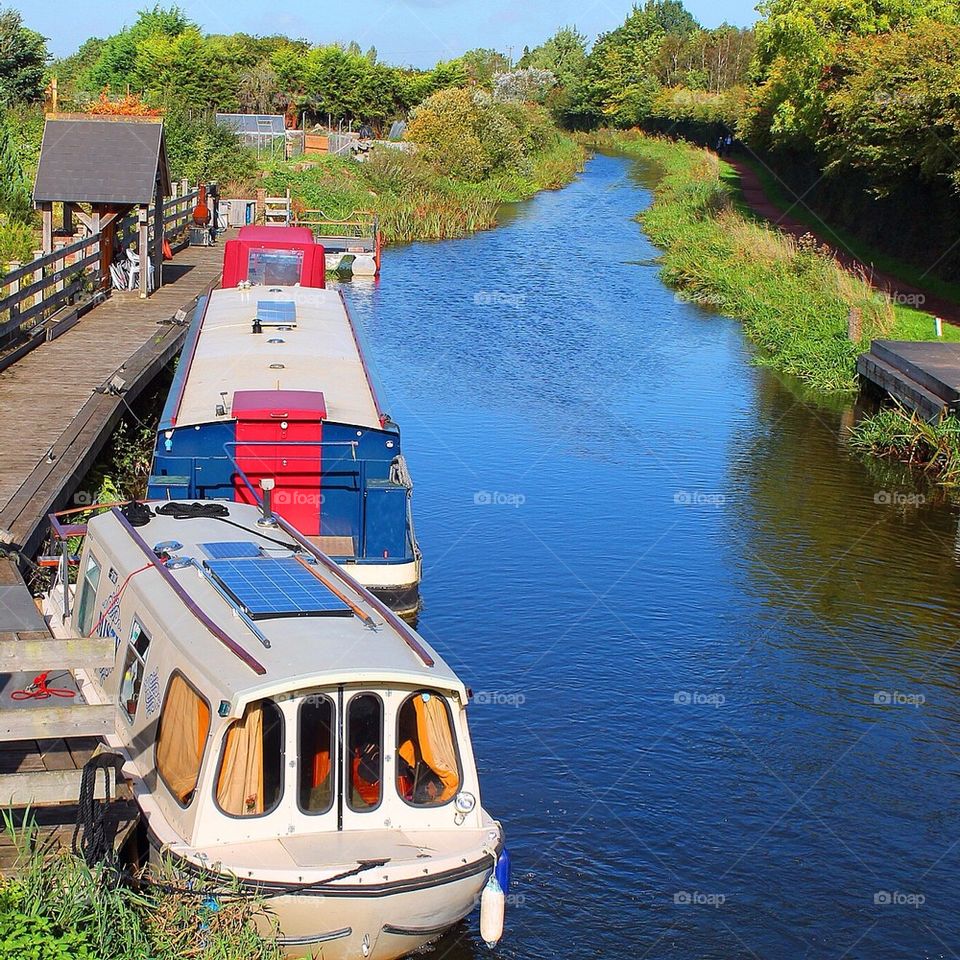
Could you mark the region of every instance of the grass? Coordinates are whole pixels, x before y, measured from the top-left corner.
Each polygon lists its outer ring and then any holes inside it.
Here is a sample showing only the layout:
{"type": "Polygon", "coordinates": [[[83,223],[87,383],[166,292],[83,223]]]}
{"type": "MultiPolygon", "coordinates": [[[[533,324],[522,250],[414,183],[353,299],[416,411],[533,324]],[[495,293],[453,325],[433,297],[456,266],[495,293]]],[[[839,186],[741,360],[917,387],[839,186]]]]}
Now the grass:
{"type": "Polygon", "coordinates": [[[960,487],[960,420],[951,414],[933,422],[928,422],[916,414],[897,405],[883,408],[874,415],[860,421],[854,428],[849,442],[854,449],[862,453],[896,461],[922,471],[943,486],[960,487]]]}
{"type": "Polygon", "coordinates": [[[29,823],[16,829],[6,815],[6,829],[13,835],[20,853],[17,876],[0,879],[0,956],[29,960],[100,960],[113,957],[128,960],[171,960],[200,955],[211,960],[280,960],[281,952],[273,943],[262,940],[256,925],[272,930],[272,920],[260,901],[232,896],[234,889],[206,888],[165,866],[148,876],[144,873],[131,885],[119,883],[116,872],[104,866],[91,867],[67,851],[51,854],[35,842],[37,828],[29,823]]]}
{"type": "Polygon", "coordinates": [[[570,138],[559,136],[554,144],[531,158],[526,170],[501,175],[473,184],[443,176],[413,154],[382,150],[363,163],[336,157],[323,157],[309,161],[290,161],[269,167],[262,185],[270,192],[284,192],[288,187],[298,209],[319,209],[332,218],[345,218],[354,210],[374,210],[379,216],[384,240],[387,244],[417,240],[457,238],[495,226],[501,204],[528,199],[544,189],[558,189],[571,181],[583,167],[584,149],[570,138]]]}
{"type": "MultiPolygon", "coordinates": [[[[587,142],[592,146],[615,149],[655,164],[661,171],[652,207],[638,216],[651,240],[662,249],[662,278],[690,300],[741,320],[760,351],[755,361],[794,376],[821,394],[849,394],[856,390],[856,359],[874,337],[919,340],[934,339],[933,320],[926,314],[892,302],[888,295],[872,289],[866,277],[848,272],[811,237],[798,241],[744,212],[731,181],[736,172],[710,152],[682,142],[654,138],[633,132],[605,132],[587,142]],[[861,335],[855,343],[848,338],[848,317],[855,308],[862,316],[861,335]]],[[[960,341],[960,329],[944,326],[944,339],[960,341]]]]}
{"type": "MultiPolygon", "coordinates": [[[[887,274],[907,285],[929,291],[933,295],[960,304],[960,284],[947,281],[915,266],[894,258],[852,234],[832,224],[827,224],[831,241],[839,244],[847,253],[864,263],[870,263],[877,271],[887,274]]],[[[755,172],[768,199],[783,212],[815,232],[823,234],[826,222],[804,204],[797,202],[796,198],[770,168],[754,157],[740,156],[741,160],[755,172]]]]}

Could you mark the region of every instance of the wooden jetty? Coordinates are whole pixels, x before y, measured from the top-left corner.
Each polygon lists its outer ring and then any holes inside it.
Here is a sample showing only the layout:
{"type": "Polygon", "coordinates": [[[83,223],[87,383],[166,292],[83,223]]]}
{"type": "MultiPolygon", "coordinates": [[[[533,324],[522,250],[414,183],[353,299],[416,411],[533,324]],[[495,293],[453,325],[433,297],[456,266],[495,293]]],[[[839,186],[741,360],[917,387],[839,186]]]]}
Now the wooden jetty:
{"type": "Polygon", "coordinates": [[[68,505],[77,484],[95,460],[124,411],[181,348],[194,302],[220,282],[221,247],[190,246],[178,253],[174,262],[164,267],[165,284],[146,301],[133,294],[111,296],[60,337],[36,349],[0,373],[0,533],[0,547],[4,538],[28,555],[37,551],[45,531],[47,514],[68,505]]]}
{"type": "MultiPolygon", "coordinates": [[[[48,851],[71,846],[80,814],[78,805],[84,766],[99,748],[99,737],[112,730],[114,708],[84,704],[75,670],[81,667],[89,669],[112,665],[114,655],[113,640],[99,638],[70,642],[53,639],[14,562],[0,559],[0,803],[18,827],[32,821],[28,845],[48,851]],[[50,686],[75,694],[71,697],[14,699],[10,694],[29,687],[36,675],[49,671],[50,686]]],[[[105,808],[105,825],[111,844],[118,850],[135,830],[139,812],[123,782],[114,785],[114,801],[105,808]]],[[[25,852],[10,834],[0,829],[0,875],[15,872],[25,852]]],[[[103,798],[102,774],[98,776],[97,798],[103,798]]]]}
{"type": "Polygon", "coordinates": [[[950,343],[939,341],[909,341],[873,340],[870,352],[860,356],[857,365],[858,372],[864,381],[883,393],[894,398],[927,419],[935,419],[943,414],[960,410],[960,343],[950,343]]]}

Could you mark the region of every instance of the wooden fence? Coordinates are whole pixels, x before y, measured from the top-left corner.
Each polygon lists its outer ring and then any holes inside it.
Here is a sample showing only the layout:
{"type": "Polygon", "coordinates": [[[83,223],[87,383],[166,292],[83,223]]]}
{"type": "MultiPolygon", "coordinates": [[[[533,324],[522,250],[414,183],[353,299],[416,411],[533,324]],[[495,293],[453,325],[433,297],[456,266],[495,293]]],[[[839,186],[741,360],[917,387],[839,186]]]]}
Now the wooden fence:
{"type": "MultiPolygon", "coordinates": [[[[101,273],[100,235],[80,239],[55,238],[53,252],[46,254],[37,249],[34,260],[27,263],[10,263],[6,274],[0,275],[0,348],[25,336],[33,337],[46,322],[63,308],[80,304],[74,313],[78,316],[109,294],[109,279],[101,273]]],[[[186,181],[174,185],[174,196],[163,202],[164,235],[172,241],[186,230],[199,193],[198,189],[190,190],[186,181]]],[[[138,215],[136,211],[117,224],[115,249],[120,253],[131,246],[139,247],[138,215]]],[[[151,248],[154,233],[153,209],[149,213],[151,248]]]]}

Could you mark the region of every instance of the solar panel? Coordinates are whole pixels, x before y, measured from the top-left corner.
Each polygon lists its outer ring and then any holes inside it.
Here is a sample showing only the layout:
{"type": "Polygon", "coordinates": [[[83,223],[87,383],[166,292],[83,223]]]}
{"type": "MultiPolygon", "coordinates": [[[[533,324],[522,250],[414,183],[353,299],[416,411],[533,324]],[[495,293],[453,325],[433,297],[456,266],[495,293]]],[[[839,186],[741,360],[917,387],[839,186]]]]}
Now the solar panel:
{"type": "Polygon", "coordinates": [[[236,541],[232,542],[215,542],[198,544],[211,559],[241,558],[255,558],[261,556],[260,549],[257,544],[247,541],[236,541]]]}
{"type": "Polygon", "coordinates": [[[294,301],[270,300],[272,301],[258,301],[257,308],[257,317],[262,325],[273,325],[292,326],[296,324],[296,305],[294,301]]]}
{"type": "Polygon", "coordinates": [[[287,617],[320,616],[352,616],[352,609],[320,581],[295,557],[281,558],[231,558],[209,560],[206,565],[215,578],[246,614],[253,620],[287,617]]]}

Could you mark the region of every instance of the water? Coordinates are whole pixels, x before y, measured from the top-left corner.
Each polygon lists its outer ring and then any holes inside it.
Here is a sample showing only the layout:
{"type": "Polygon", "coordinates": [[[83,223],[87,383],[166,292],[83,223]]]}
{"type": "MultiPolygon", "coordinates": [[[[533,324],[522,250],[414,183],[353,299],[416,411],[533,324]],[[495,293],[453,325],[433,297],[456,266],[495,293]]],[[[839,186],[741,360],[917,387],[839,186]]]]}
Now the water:
{"type": "MultiPolygon", "coordinates": [[[[653,248],[631,217],[649,202],[650,170],[599,155],[574,185],[516,208],[502,228],[471,239],[390,249],[378,287],[347,286],[351,308],[365,329],[416,480],[415,516],[425,558],[421,629],[475,691],[471,722],[487,808],[504,821],[514,862],[513,901],[500,957],[885,958],[953,956],[959,944],[960,734],[957,511],[895,470],[854,460],[841,445],[845,414],[820,409],[750,361],[752,350],[737,324],[678,301],[658,279],[653,248]]],[[[433,956],[458,960],[486,955],[473,917],[433,947],[433,956]]]]}

